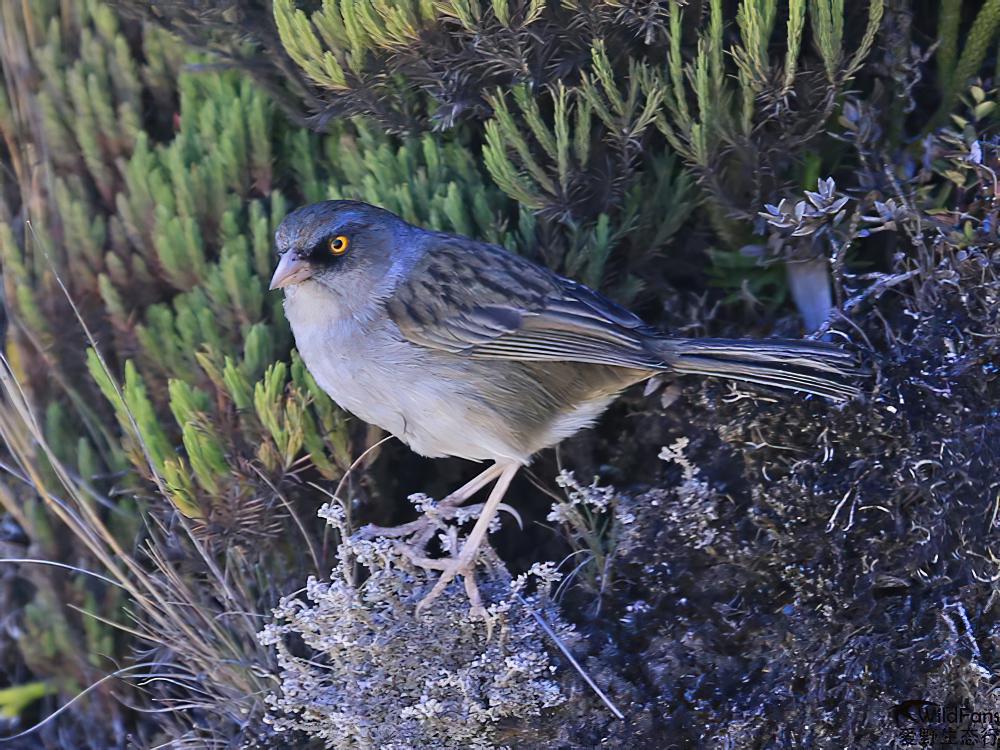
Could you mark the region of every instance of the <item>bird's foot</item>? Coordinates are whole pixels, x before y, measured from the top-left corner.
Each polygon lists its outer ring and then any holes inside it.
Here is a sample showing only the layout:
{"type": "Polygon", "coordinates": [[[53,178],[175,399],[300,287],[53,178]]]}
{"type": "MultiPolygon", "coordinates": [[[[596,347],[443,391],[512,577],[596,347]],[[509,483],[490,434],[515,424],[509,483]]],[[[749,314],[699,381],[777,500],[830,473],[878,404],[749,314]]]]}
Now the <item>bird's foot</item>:
{"type": "Polygon", "coordinates": [[[441,575],[432,588],[417,605],[417,613],[424,611],[437,598],[458,575],[462,577],[473,615],[480,616],[486,621],[488,636],[492,631],[492,622],[485,608],[475,578],[475,568],[482,549],[490,550],[487,538],[499,510],[506,510],[523,526],[519,514],[502,500],[520,464],[497,464],[484,471],[477,477],[441,502],[425,508],[421,517],[407,524],[395,527],[367,526],[359,532],[365,539],[380,536],[394,539],[394,548],[413,564],[428,570],[440,571],[441,575]],[[494,479],[496,483],[485,503],[467,507],[458,507],[477,490],[494,479]],[[439,560],[429,556],[427,548],[436,531],[443,534],[442,546],[452,557],[439,560]],[[458,552],[458,527],[474,517],[476,522],[458,552]]]}
{"type": "MultiPolygon", "coordinates": [[[[381,536],[397,537],[393,548],[415,566],[426,570],[439,572],[440,576],[430,591],[419,602],[416,609],[418,615],[443,593],[449,584],[458,576],[462,578],[473,616],[480,616],[486,621],[489,630],[492,623],[483,604],[476,580],[475,571],[481,552],[493,552],[487,540],[473,546],[466,542],[458,552],[457,526],[450,524],[440,524],[436,518],[422,518],[402,526],[385,529],[388,533],[381,536]],[[442,545],[452,553],[449,557],[439,558],[429,557],[426,547],[435,530],[443,532],[442,545]]],[[[482,510],[483,504],[460,509],[474,517],[482,510]]],[[[379,527],[368,526],[361,531],[374,536],[383,530],[379,527]]],[[[446,515],[450,518],[457,514],[453,512],[446,515]]],[[[516,511],[510,510],[516,517],[516,511]]]]}
{"type": "MultiPolygon", "coordinates": [[[[465,508],[459,507],[482,488],[497,478],[503,471],[504,467],[495,463],[470,481],[441,500],[426,507],[419,518],[411,522],[393,527],[386,527],[371,525],[364,527],[360,532],[363,538],[370,539],[377,537],[408,538],[412,545],[422,548],[426,547],[436,531],[445,531],[448,527],[447,521],[458,517],[461,524],[467,518],[477,516],[484,506],[481,504],[465,508]]],[[[506,510],[512,514],[523,528],[520,517],[514,509],[501,503],[501,509],[506,510]]]]}
{"type": "Polygon", "coordinates": [[[464,559],[460,556],[435,561],[432,569],[440,570],[441,574],[432,589],[419,602],[416,609],[418,615],[440,596],[455,577],[461,575],[465,584],[465,588],[469,598],[473,611],[483,609],[481,599],[475,579],[475,559],[464,559]]]}
{"type": "Polygon", "coordinates": [[[477,550],[473,550],[467,557],[465,548],[458,556],[443,560],[413,561],[418,565],[424,562],[431,562],[429,569],[441,570],[441,574],[434,586],[418,603],[416,609],[417,617],[423,612],[441,595],[456,576],[461,576],[470,605],[470,617],[481,618],[485,623],[487,630],[487,641],[491,638],[494,621],[488,611],[483,605],[475,574],[477,550]]]}
{"type": "MultiPolygon", "coordinates": [[[[455,526],[447,522],[455,520],[460,524],[469,519],[478,517],[486,503],[460,507],[454,504],[445,504],[449,498],[445,499],[428,509],[413,521],[395,526],[380,526],[369,524],[361,528],[358,533],[364,539],[386,538],[405,539],[409,546],[423,550],[427,547],[435,532],[446,532],[455,526]]],[[[506,504],[500,503],[497,510],[508,512],[516,521],[523,530],[523,522],[517,510],[506,504]]]]}

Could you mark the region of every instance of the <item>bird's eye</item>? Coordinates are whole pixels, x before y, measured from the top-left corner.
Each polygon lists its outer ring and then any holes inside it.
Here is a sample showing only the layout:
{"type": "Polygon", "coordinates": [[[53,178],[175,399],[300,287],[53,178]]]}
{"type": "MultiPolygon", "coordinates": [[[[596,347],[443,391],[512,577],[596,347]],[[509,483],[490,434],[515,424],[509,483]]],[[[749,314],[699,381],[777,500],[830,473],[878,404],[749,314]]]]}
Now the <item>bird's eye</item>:
{"type": "Polygon", "coordinates": [[[349,244],[349,238],[343,235],[339,235],[329,240],[328,246],[330,251],[333,255],[341,255],[347,251],[349,244]]]}

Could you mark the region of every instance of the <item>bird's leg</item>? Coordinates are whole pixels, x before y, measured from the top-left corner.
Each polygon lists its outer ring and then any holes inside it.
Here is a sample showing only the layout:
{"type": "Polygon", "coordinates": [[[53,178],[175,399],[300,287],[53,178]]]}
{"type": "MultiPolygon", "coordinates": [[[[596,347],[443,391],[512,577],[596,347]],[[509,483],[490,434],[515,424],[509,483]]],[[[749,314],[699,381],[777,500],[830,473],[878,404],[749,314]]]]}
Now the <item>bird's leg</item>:
{"type": "Polygon", "coordinates": [[[481,511],[474,527],[457,555],[446,562],[440,577],[431,590],[417,605],[418,614],[443,592],[456,575],[461,574],[465,580],[465,586],[474,612],[480,614],[484,613],[474,575],[475,562],[478,550],[487,534],[491,523],[513,479],[520,467],[518,463],[498,464],[501,468],[498,479],[481,511]]]}
{"type": "Polygon", "coordinates": [[[452,507],[460,505],[471,497],[482,488],[499,476],[503,470],[503,466],[497,462],[492,465],[461,487],[454,491],[444,498],[437,504],[440,506],[450,506],[452,507]]]}
{"type": "MultiPolygon", "coordinates": [[[[434,519],[427,513],[423,513],[421,517],[411,522],[391,527],[386,527],[369,524],[362,529],[362,533],[366,538],[383,537],[404,537],[415,535],[411,546],[425,548],[435,530],[434,519]]],[[[437,503],[437,508],[448,509],[439,516],[448,517],[455,515],[454,509],[470,498],[483,487],[500,475],[503,468],[500,464],[495,463],[437,503]]]]}
{"type": "MultiPolygon", "coordinates": [[[[504,469],[500,463],[495,463],[461,487],[448,495],[438,503],[438,508],[442,511],[439,515],[447,517],[457,514],[457,508],[482,488],[498,477],[504,469]]],[[[429,523],[413,536],[412,545],[421,548],[425,548],[434,534],[435,527],[429,523]]]]}

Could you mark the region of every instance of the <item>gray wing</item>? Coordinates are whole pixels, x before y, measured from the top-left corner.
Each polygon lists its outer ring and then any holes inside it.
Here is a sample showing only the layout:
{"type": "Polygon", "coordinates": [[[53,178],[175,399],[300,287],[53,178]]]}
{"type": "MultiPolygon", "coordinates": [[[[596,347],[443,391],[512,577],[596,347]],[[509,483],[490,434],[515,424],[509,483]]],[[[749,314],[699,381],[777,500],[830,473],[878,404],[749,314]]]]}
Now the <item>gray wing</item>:
{"type": "Polygon", "coordinates": [[[568,361],[655,370],[662,364],[643,344],[653,332],[641,319],[586,287],[559,276],[497,247],[443,235],[417,264],[387,303],[388,312],[405,337],[415,344],[476,358],[533,361],[568,361]]]}

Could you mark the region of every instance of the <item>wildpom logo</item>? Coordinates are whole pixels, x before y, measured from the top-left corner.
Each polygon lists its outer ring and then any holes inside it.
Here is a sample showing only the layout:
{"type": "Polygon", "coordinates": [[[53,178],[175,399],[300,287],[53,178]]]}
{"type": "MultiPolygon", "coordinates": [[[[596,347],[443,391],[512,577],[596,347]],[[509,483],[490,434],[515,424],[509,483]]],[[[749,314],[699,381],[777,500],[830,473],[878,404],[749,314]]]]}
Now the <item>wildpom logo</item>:
{"type": "Polygon", "coordinates": [[[928,724],[937,721],[941,708],[940,704],[922,700],[908,700],[892,707],[889,714],[898,728],[908,723],[921,724],[928,724]]]}
{"type": "Polygon", "coordinates": [[[944,704],[918,699],[904,701],[891,707],[887,713],[896,730],[898,745],[923,747],[934,746],[989,747],[1000,748],[1000,711],[979,709],[968,704],[944,704]]]}

